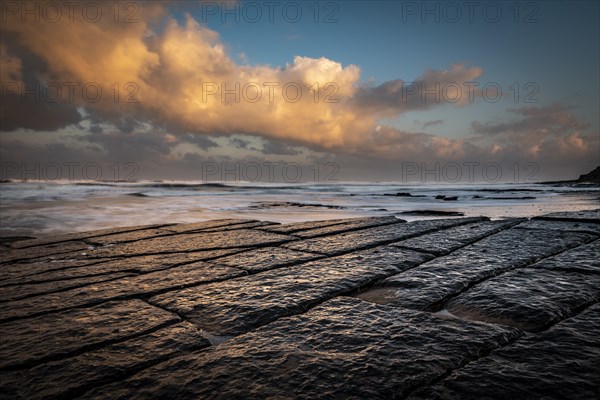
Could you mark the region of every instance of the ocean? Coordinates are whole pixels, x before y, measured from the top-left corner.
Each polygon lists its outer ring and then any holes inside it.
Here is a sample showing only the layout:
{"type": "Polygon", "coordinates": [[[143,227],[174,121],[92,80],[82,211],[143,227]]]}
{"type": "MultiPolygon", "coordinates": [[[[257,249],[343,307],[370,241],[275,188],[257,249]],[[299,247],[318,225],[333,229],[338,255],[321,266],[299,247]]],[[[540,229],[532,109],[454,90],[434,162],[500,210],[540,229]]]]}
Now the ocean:
{"type": "Polygon", "coordinates": [[[600,187],[588,185],[500,184],[436,184],[372,183],[285,184],[267,183],[217,183],[170,181],[116,182],[29,181],[0,183],[0,236],[37,236],[124,226],[195,222],[212,219],[239,218],[274,221],[281,223],[369,216],[395,216],[409,221],[414,220],[458,216],[487,216],[493,219],[508,217],[530,217],[555,211],[575,211],[600,207],[600,187]]]}

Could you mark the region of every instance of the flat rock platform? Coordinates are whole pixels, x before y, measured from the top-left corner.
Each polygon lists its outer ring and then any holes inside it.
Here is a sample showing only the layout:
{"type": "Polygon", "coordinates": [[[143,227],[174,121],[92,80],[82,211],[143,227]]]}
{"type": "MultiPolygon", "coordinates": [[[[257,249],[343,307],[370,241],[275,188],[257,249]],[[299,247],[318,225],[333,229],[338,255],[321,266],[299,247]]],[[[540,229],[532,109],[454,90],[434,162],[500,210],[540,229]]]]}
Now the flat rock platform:
{"type": "Polygon", "coordinates": [[[0,399],[397,399],[600,399],[600,210],[587,211],[555,213],[531,219],[452,218],[408,222],[392,217],[366,218],[283,224],[250,220],[217,220],[188,224],[170,224],[111,229],[31,239],[3,238],[0,250],[0,399]]]}

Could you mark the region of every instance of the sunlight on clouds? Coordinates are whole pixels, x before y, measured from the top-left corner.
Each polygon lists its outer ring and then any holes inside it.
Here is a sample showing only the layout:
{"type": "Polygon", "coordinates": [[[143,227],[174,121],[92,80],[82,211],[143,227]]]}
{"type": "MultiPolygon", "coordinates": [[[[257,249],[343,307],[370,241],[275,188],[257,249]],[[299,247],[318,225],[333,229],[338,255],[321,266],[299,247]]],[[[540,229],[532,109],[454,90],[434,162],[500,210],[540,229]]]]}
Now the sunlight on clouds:
{"type": "MultiPolygon", "coordinates": [[[[82,107],[108,124],[119,126],[118,122],[127,118],[153,126],[168,126],[170,130],[163,138],[165,143],[177,144],[177,135],[189,133],[200,135],[223,135],[246,134],[324,150],[392,159],[404,154],[452,159],[461,159],[472,153],[491,155],[513,152],[538,157],[546,151],[558,149],[584,152],[589,150],[589,137],[577,132],[588,127],[559,105],[546,108],[526,107],[514,111],[522,120],[509,124],[473,123],[474,137],[459,139],[447,138],[419,132],[408,132],[382,124],[381,119],[398,117],[409,111],[427,110],[445,104],[431,96],[422,98],[420,91],[407,99],[403,98],[404,81],[397,79],[375,86],[360,82],[361,69],[355,65],[345,65],[325,57],[313,58],[298,55],[282,68],[265,65],[247,65],[248,55],[240,53],[241,65],[232,59],[218,33],[201,24],[187,13],[182,24],[170,16],[160,3],[144,3],[138,23],[116,24],[108,17],[95,24],[79,19],[68,23],[22,23],[17,19],[9,19],[3,28],[15,38],[11,46],[22,48],[46,63],[45,81],[78,82],[82,85],[93,81],[101,87],[104,96],[97,102],[86,101],[78,89],[73,107],[82,107]],[[136,85],[135,97],[139,102],[125,102],[129,91],[124,88],[130,81],[136,85]]],[[[456,64],[445,70],[426,70],[414,82],[429,89],[436,85],[454,84],[461,86],[482,76],[483,68],[456,64]]],[[[1,81],[19,81],[26,58],[19,59],[3,41],[1,42],[1,81]]],[[[470,97],[463,95],[455,105],[460,106],[468,102],[470,97]]],[[[109,16],[111,4],[102,2],[105,11],[109,16]]],[[[439,119],[428,123],[432,125],[442,123],[439,119]]],[[[452,88],[447,97],[456,97],[452,88]]]]}

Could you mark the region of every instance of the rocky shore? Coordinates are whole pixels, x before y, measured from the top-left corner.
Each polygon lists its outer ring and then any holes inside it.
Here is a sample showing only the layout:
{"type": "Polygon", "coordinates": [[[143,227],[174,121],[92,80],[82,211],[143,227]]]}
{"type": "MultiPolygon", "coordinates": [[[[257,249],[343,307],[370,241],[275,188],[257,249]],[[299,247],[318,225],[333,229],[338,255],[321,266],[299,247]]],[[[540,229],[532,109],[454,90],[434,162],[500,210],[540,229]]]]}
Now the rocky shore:
{"type": "Polygon", "coordinates": [[[189,224],[171,224],[122,228],[31,239],[5,239],[0,246],[0,399],[249,399],[253,398],[302,399],[592,399],[600,397],[600,210],[550,214],[532,219],[453,218],[408,222],[393,217],[335,220],[284,225],[250,220],[218,220],[189,224]]]}

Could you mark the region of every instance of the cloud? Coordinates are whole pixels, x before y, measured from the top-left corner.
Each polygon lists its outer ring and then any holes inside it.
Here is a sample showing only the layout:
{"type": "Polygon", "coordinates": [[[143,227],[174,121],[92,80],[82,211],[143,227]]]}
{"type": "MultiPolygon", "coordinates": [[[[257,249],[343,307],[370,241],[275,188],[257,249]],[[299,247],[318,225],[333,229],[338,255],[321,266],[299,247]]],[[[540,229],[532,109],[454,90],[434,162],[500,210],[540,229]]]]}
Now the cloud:
{"type": "MultiPolygon", "coordinates": [[[[172,18],[162,2],[139,3],[138,23],[114,23],[110,17],[93,24],[80,18],[68,23],[21,23],[20,18],[11,18],[3,25],[0,46],[1,80],[22,85],[1,107],[2,132],[30,129],[47,132],[67,127],[87,131],[87,136],[78,138],[78,143],[88,147],[90,157],[103,155],[108,159],[154,160],[157,164],[175,162],[174,148],[187,142],[205,150],[217,148],[216,136],[230,136],[232,146],[247,151],[286,156],[326,154],[354,160],[361,157],[378,163],[407,157],[424,160],[511,159],[515,157],[574,157],[586,160],[597,155],[598,133],[585,133],[590,124],[575,117],[568,108],[560,104],[543,107],[527,107],[508,110],[516,119],[508,122],[472,122],[472,136],[448,138],[421,132],[411,132],[387,125],[381,120],[395,119],[413,111],[432,110],[445,104],[464,105],[470,100],[464,92],[456,102],[454,90],[480,78],[484,72],[481,67],[455,64],[445,69],[428,69],[411,81],[396,79],[376,85],[361,82],[361,68],[324,57],[314,58],[298,55],[282,66],[240,64],[231,57],[218,33],[199,23],[189,13],[180,21],[172,18]],[[57,101],[24,102],[18,93],[22,89],[31,90],[52,83],[77,83],[72,98],[65,94],[57,101]],[[100,89],[102,94],[95,102],[83,89],[87,84],[100,89]]],[[[111,2],[99,3],[105,15],[112,15],[111,2]]],[[[440,118],[423,123],[422,129],[444,123],[440,118]]],[[[23,147],[11,142],[24,156],[23,147]]],[[[36,147],[31,154],[38,154],[44,148],[36,147]]],[[[196,158],[190,151],[188,159],[196,158]]]]}
{"type": "Polygon", "coordinates": [[[303,153],[299,150],[285,144],[286,143],[271,141],[267,141],[263,146],[262,151],[264,154],[285,155],[298,155],[303,153]]]}
{"type": "Polygon", "coordinates": [[[229,140],[229,142],[237,148],[249,148],[250,143],[251,145],[250,141],[249,141],[235,137],[229,140]]]}
{"type": "Polygon", "coordinates": [[[473,122],[472,127],[475,133],[487,135],[510,134],[530,134],[535,133],[560,135],[573,130],[582,130],[591,126],[587,122],[578,120],[574,115],[568,112],[569,108],[562,104],[557,103],[543,107],[525,107],[517,109],[508,109],[508,111],[521,116],[521,119],[512,121],[507,123],[499,123],[489,122],[485,123],[473,122]]]}
{"type": "Polygon", "coordinates": [[[220,145],[208,137],[203,135],[186,134],[184,138],[185,141],[195,144],[195,145],[204,150],[207,150],[212,147],[217,147],[220,145]]]}
{"type": "MultiPolygon", "coordinates": [[[[360,69],[354,65],[345,65],[325,57],[317,58],[297,56],[283,67],[237,64],[229,55],[217,32],[200,24],[187,13],[182,24],[168,16],[168,12],[159,2],[140,5],[139,22],[132,24],[116,24],[108,17],[94,24],[80,19],[67,23],[23,23],[10,17],[3,29],[11,38],[11,46],[26,49],[45,64],[36,71],[40,81],[79,82],[72,100],[54,103],[55,108],[64,107],[63,114],[81,107],[122,131],[130,133],[147,123],[157,126],[167,126],[170,132],[183,132],[201,135],[229,135],[241,132],[273,140],[304,145],[317,149],[355,151],[363,147],[365,134],[376,126],[378,118],[391,114],[398,115],[409,110],[433,107],[437,102],[412,100],[403,105],[398,90],[399,81],[392,81],[377,87],[367,87],[360,84],[360,69]],[[101,89],[102,97],[92,102],[82,89],[87,83],[101,89]]],[[[430,85],[435,80],[460,82],[480,76],[481,69],[455,65],[447,71],[427,70],[417,81],[430,85]]],[[[6,56],[3,61],[14,76],[23,60],[6,56]]],[[[33,126],[13,121],[7,124],[3,120],[3,129],[8,130],[24,127],[46,129],[46,125],[33,126]]],[[[75,114],[64,115],[54,110],[54,116],[64,118],[62,127],[79,121],[75,114]]],[[[110,4],[102,4],[106,15],[110,15],[110,4]]],[[[91,127],[92,131],[100,133],[101,127],[91,127]]],[[[20,68],[32,68],[24,63],[20,68]]]]}
{"type": "Polygon", "coordinates": [[[444,121],[440,119],[436,119],[438,120],[427,121],[422,124],[422,128],[424,129],[428,127],[433,126],[440,125],[444,123],[444,121]]]}
{"type": "Polygon", "coordinates": [[[483,69],[478,67],[468,67],[463,64],[454,64],[447,70],[428,70],[412,82],[406,82],[400,79],[385,82],[377,86],[364,86],[360,88],[355,98],[356,107],[362,110],[367,110],[377,116],[391,116],[417,110],[426,110],[442,104],[451,103],[462,105],[470,101],[468,83],[474,81],[483,74],[483,69]]]}
{"type": "Polygon", "coordinates": [[[19,58],[9,54],[6,44],[0,42],[0,80],[3,82],[7,82],[11,81],[17,84],[22,84],[22,63],[19,58]]]}
{"type": "Polygon", "coordinates": [[[598,134],[591,134],[582,132],[591,126],[587,121],[579,119],[573,114],[569,112],[570,108],[560,103],[556,103],[551,105],[542,107],[527,107],[508,109],[512,114],[516,114],[519,118],[511,121],[498,123],[490,122],[483,123],[476,121],[471,124],[474,135],[472,140],[482,143],[489,142],[495,143],[497,153],[500,149],[525,156],[536,158],[563,155],[567,154],[580,156],[597,154],[598,134]]]}
{"type": "Polygon", "coordinates": [[[21,128],[37,130],[53,130],[62,128],[69,125],[78,123],[82,118],[73,104],[66,104],[62,102],[44,101],[41,91],[39,82],[36,76],[39,70],[43,70],[43,62],[33,54],[23,49],[16,51],[2,42],[0,46],[0,95],[1,99],[0,106],[0,119],[2,130],[9,131],[21,128]],[[23,68],[27,66],[32,68],[23,68]]]}

